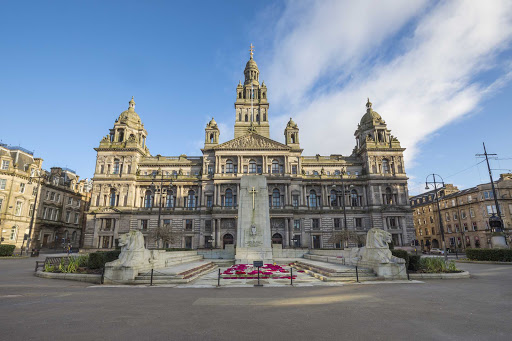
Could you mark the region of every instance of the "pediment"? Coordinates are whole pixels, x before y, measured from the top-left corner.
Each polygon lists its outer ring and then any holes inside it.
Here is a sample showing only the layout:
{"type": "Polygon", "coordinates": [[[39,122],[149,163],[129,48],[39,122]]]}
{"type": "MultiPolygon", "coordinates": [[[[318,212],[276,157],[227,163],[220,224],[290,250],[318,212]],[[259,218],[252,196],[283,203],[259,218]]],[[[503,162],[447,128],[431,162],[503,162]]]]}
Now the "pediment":
{"type": "Polygon", "coordinates": [[[280,143],[255,133],[249,133],[249,134],[242,136],[226,142],[215,147],[212,149],[219,150],[290,150],[292,149],[288,146],[280,143]]]}
{"type": "Polygon", "coordinates": [[[115,208],[111,207],[103,207],[94,211],[95,214],[102,213],[121,213],[121,211],[115,208]]]}

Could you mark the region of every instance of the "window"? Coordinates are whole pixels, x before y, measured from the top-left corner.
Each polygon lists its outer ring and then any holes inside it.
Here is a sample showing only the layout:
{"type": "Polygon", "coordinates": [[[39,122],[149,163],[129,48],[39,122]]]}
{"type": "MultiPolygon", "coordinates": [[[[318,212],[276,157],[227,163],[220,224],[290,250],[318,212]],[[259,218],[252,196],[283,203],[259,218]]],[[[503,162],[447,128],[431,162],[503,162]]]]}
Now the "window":
{"type": "Polygon", "coordinates": [[[432,234],[433,235],[435,235],[435,231],[434,227],[431,228],[432,234]]]}
{"type": "Polygon", "coordinates": [[[298,231],[299,229],[300,231],[300,221],[299,219],[295,219],[294,222],[294,230],[298,231]]]}
{"type": "Polygon", "coordinates": [[[8,170],[10,162],[11,161],[5,160],[3,160],[2,163],[2,168],[0,169],[4,170],[8,170]]]}
{"type": "Polygon", "coordinates": [[[19,191],[20,193],[24,193],[25,191],[25,183],[21,183],[20,185],[20,189],[19,191]]]}
{"type": "Polygon", "coordinates": [[[78,224],[79,222],[79,213],[75,213],[74,218],[74,224],[78,224]]]}
{"type": "Polygon", "coordinates": [[[15,240],[16,238],[17,231],[17,227],[12,227],[10,236],[10,240],[15,240]]]}
{"type": "Polygon", "coordinates": [[[493,199],[494,197],[493,192],[491,191],[484,191],[484,199],[493,199]]]}
{"type": "Polygon", "coordinates": [[[351,206],[359,206],[359,200],[357,191],[354,188],[350,193],[351,202],[351,206]]]}
{"type": "Polygon", "coordinates": [[[317,207],[317,199],[316,192],[313,190],[310,191],[309,200],[309,206],[312,207],[317,207]]]}
{"type": "Polygon", "coordinates": [[[48,215],[48,209],[49,208],[45,207],[43,209],[43,219],[47,219],[48,215]]]}
{"type": "Polygon", "coordinates": [[[447,233],[452,233],[451,225],[447,225],[447,233]]]}
{"type": "Polygon", "coordinates": [[[339,218],[334,218],[333,221],[334,229],[341,229],[341,219],[339,218]]]}
{"type": "Polygon", "coordinates": [[[450,245],[453,245],[451,246],[455,245],[455,237],[450,237],[450,245]]]}
{"type": "Polygon", "coordinates": [[[208,165],[208,166],[207,170],[208,174],[212,175],[210,174],[214,174],[214,169],[213,165],[208,165]]]}
{"type": "Polygon", "coordinates": [[[59,211],[58,209],[54,211],[54,215],[53,220],[56,221],[59,219],[59,211]]]}
{"type": "Polygon", "coordinates": [[[225,193],[224,202],[224,206],[227,207],[232,207],[233,205],[233,197],[232,190],[230,189],[226,189],[225,193]]]}
{"type": "Polygon", "coordinates": [[[450,221],[450,215],[447,211],[445,215],[445,220],[448,221],[450,221]]]}
{"type": "Polygon", "coordinates": [[[419,228],[418,231],[419,231],[419,235],[422,236],[423,236],[423,229],[419,228]]]}
{"type": "Polygon", "coordinates": [[[213,206],[213,196],[209,195],[210,196],[206,196],[206,205],[209,209],[210,208],[213,206]]]}
{"type": "Polygon", "coordinates": [[[394,217],[389,217],[388,219],[389,227],[392,228],[397,228],[397,224],[396,220],[398,220],[394,217]]]}
{"type": "Polygon", "coordinates": [[[487,211],[488,215],[496,214],[497,213],[496,208],[496,206],[494,205],[487,205],[486,208],[487,206],[487,211]]]}
{"type": "Polygon", "coordinates": [[[6,186],[6,179],[0,179],[0,190],[5,190],[6,186]]]}
{"type": "Polygon", "coordinates": [[[150,190],[148,190],[145,192],[144,203],[144,207],[147,208],[151,208],[153,205],[153,198],[152,194],[150,190]]]}
{"type": "Polygon", "coordinates": [[[470,195],[468,195],[467,200],[468,202],[472,202],[472,196],[470,195]]]}
{"type": "Polygon", "coordinates": [[[354,218],[355,227],[358,228],[362,228],[363,226],[362,222],[362,218],[354,218]]]}
{"type": "Polygon", "coordinates": [[[475,214],[473,208],[471,208],[469,209],[470,217],[474,218],[475,216],[475,214]]]}
{"type": "Polygon", "coordinates": [[[211,232],[212,230],[212,221],[210,220],[205,220],[205,232],[211,232]]]}
{"type": "Polygon", "coordinates": [[[192,230],[193,224],[193,220],[191,219],[186,219],[185,222],[185,229],[188,230],[192,230]]]}
{"type": "Polygon", "coordinates": [[[383,159],[382,162],[382,173],[384,174],[388,174],[390,173],[389,164],[388,160],[387,159],[383,159]]]}
{"type": "Polygon", "coordinates": [[[249,173],[256,173],[257,170],[256,163],[254,160],[250,160],[249,163],[249,173]]]}
{"type": "Polygon", "coordinates": [[[454,224],[455,232],[458,232],[456,233],[460,232],[459,225],[460,224],[454,224]]]}
{"type": "Polygon", "coordinates": [[[147,230],[148,228],[148,220],[146,219],[142,219],[141,222],[141,230],[147,230]]]}
{"type": "Polygon", "coordinates": [[[466,214],[465,210],[461,210],[461,214],[460,212],[461,216],[461,219],[466,219],[467,215],[466,217],[466,214]]]}
{"type": "Polygon", "coordinates": [[[69,223],[70,221],[71,212],[69,211],[67,211],[66,214],[66,223],[69,223]]]}
{"type": "Polygon", "coordinates": [[[477,223],[476,222],[472,222],[472,227],[473,231],[477,231],[478,230],[477,223]]]}
{"type": "Polygon", "coordinates": [[[17,216],[21,216],[23,204],[21,201],[17,201],[16,204],[15,211],[15,215],[17,216]]]}
{"type": "Polygon", "coordinates": [[[189,190],[187,200],[187,207],[190,208],[194,208],[196,205],[195,192],[193,190],[189,190]]]}
{"type": "Polygon", "coordinates": [[[163,219],[163,225],[166,226],[170,226],[171,222],[171,220],[169,219],[163,219]]]}
{"type": "Polygon", "coordinates": [[[3,198],[0,198],[0,211],[1,211],[3,203],[3,198]]]}
{"type": "Polygon", "coordinates": [[[321,229],[320,228],[320,223],[319,219],[315,219],[317,218],[313,219],[312,220],[312,229],[317,230],[321,229]]]}
{"type": "Polygon", "coordinates": [[[280,192],[277,188],[273,190],[272,195],[272,207],[279,207],[281,206],[280,197],[280,192]]]}
{"type": "Polygon", "coordinates": [[[277,160],[273,160],[272,163],[272,174],[275,174],[279,173],[279,164],[277,160]]]}
{"type": "Polygon", "coordinates": [[[233,173],[234,169],[232,160],[228,160],[226,161],[226,165],[225,172],[228,173],[233,173]]]}
{"type": "Polygon", "coordinates": [[[68,197],[68,205],[72,205],[73,201],[73,198],[72,197],[68,197]]]}
{"type": "Polygon", "coordinates": [[[168,191],[166,197],[166,206],[167,208],[171,208],[174,207],[174,198],[173,191],[168,191]]]}
{"type": "Polygon", "coordinates": [[[55,201],[56,196],[55,192],[51,192],[50,196],[50,200],[55,201]]]}
{"type": "MultiPolygon", "coordinates": [[[[383,197],[384,204],[389,205],[393,204],[393,196],[392,191],[390,187],[386,187],[385,192],[385,194],[383,194],[384,198],[383,197]]],[[[424,211],[424,206],[423,208],[423,213],[424,211]]]]}
{"type": "Polygon", "coordinates": [[[336,190],[332,189],[330,193],[330,202],[331,206],[338,206],[337,198],[337,194],[336,190]]]}
{"type": "Polygon", "coordinates": [[[114,162],[113,174],[120,174],[120,163],[118,159],[115,159],[114,162]]]}
{"type": "Polygon", "coordinates": [[[297,174],[297,165],[292,165],[292,174],[297,174]]]}
{"type": "Polygon", "coordinates": [[[114,189],[112,188],[110,191],[110,200],[109,198],[110,206],[114,207],[115,205],[116,207],[116,193],[114,189]]]}
{"type": "Polygon", "coordinates": [[[456,205],[456,200],[454,199],[451,200],[452,207],[455,207],[456,205]]]}
{"type": "Polygon", "coordinates": [[[299,195],[292,195],[292,203],[293,207],[297,207],[295,208],[299,207],[299,195]]]}
{"type": "Polygon", "coordinates": [[[463,226],[465,232],[469,231],[467,223],[464,223],[463,226]]]}
{"type": "Polygon", "coordinates": [[[453,220],[455,220],[453,221],[458,220],[458,216],[457,212],[453,212],[453,220]]]}
{"type": "Polygon", "coordinates": [[[429,219],[430,219],[430,223],[434,223],[434,220],[432,216],[430,216],[429,219]]]}
{"type": "Polygon", "coordinates": [[[425,235],[428,236],[429,235],[429,231],[428,228],[423,229],[425,230],[425,235]]]}
{"type": "Polygon", "coordinates": [[[104,172],[104,165],[100,165],[100,174],[103,174],[104,172]]]}

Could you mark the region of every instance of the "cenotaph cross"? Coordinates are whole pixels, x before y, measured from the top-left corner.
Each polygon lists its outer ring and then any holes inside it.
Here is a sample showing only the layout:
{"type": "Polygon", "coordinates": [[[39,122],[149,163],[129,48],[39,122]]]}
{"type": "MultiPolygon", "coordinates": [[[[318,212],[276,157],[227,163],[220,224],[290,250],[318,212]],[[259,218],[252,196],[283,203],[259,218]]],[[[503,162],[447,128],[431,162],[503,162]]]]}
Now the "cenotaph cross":
{"type": "Polygon", "coordinates": [[[255,189],[254,185],[251,190],[248,192],[252,194],[252,198],[253,210],[255,209],[255,195],[257,192],[255,189]]]}

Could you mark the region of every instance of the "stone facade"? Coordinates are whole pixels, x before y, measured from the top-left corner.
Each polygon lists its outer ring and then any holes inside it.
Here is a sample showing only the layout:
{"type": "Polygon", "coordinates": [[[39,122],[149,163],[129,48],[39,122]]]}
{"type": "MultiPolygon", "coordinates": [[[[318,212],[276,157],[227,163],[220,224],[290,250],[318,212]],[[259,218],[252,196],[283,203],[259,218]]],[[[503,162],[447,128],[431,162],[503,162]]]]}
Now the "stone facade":
{"type": "Polygon", "coordinates": [[[26,244],[25,236],[29,234],[32,217],[35,212],[31,238],[33,247],[40,248],[50,248],[61,247],[62,243],[70,243],[77,248],[80,244],[81,233],[84,227],[84,213],[88,205],[88,182],[80,179],[73,171],[63,168],[54,167],[49,172],[42,169],[43,159],[33,157],[33,153],[23,148],[0,145],[0,223],[2,243],[7,244],[14,244],[18,250],[26,244]],[[37,208],[35,202],[37,193],[37,208]]]}
{"type": "Polygon", "coordinates": [[[280,243],[285,247],[333,248],[342,247],[335,236],[345,228],[364,234],[372,227],[382,228],[390,232],[396,245],[406,245],[415,239],[403,158],[403,149],[368,99],[366,110],[355,132],[356,144],[351,155],[303,156],[300,143],[298,126],[291,118],[284,130],[284,144],[269,138],[269,116],[266,85],[259,83],[259,70],[252,56],[244,69],[245,81],[236,87],[234,139],[219,144],[220,129],[213,118],[206,126],[204,146],[201,156],[152,156],[146,144],[147,133],[135,108],[134,99],[130,100],[128,110],[122,112],[107,136],[102,139],[98,148],[93,189],[84,242],[85,248],[114,248],[119,235],[131,229],[139,229],[144,233],[148,247],[222,248],[227,244],[236,243],[237,207],[240,190],[240,179],[245,174],[263,174],[267,180],[273,243],[280,243]],[[160,215],[160,227],[174,236],[164,243],[155,236],[160,215]]]}
{"type": "MultiPolygon", "coordinates": [[[[491,248],[491,231],[489,227],[489,219],[496,210],[494,199],[490,183],[485,183],[462,191],[450,184],[438,189],[439,201],[442,223],[444,228],[446,247],[453,252],[457,249],[462,250],[467,247],[476,248],[491,248]]],[[[435,200],[435,194],[433,190],[410,198],[417,239],[421,250],[427,251],[433,248],[442,248],[442,240],[440,231],[438,210],[435,200]]],[[[495,185],[506,233],[510,244],[510,231],[512,227],[512,174],[501,174],[500,178],[495,185]]]]}

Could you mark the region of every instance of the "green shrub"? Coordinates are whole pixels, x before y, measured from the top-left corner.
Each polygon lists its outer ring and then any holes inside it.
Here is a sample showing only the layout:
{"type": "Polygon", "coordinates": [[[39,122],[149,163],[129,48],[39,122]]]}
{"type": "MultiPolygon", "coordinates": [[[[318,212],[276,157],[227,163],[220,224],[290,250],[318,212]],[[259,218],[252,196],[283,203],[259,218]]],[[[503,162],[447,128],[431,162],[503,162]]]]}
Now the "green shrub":
{"type": "Polygon", "coordinates": [[[113,261],[118,259],[121,251],[119,250],[114,250],[112,251],[100,251],[89,254],[88,261],[88,268],[93,269],[99,269],[104,267],[105,263],[113,261]]]}
{"type": "Polygon", "coordinates": [[[434,273],[455,272],[460,271],[457,269],[453,260],[446,263],[443,257],[422,257],[419,262],[420,267],[420,271],[428,273],[434,273]]]}
{"type": "Polygon", "coordinates": [[[480,249],[466,248],[466,254],[467,258],[471,260],[482,261],[487,261],[508,262],[512,262],[512,249],[480,249]]]}
{"type": "Polygon", "coordinates": [[[4,257],[8,257],[12,256],[15,249],[15,245],[0,245],[0,256],[4,257]]]}
{"type": "Polygon", "coordinates": [[[408,267],[409,263],[409,255],[407,251],[399,249],[392,249],[391,251],[393,256],[404,259],[406,262],[406,267],[408,267]]]}
{"type": "Polygon", "coordinates": [[[420,263],[421,255],[409,255],[409,259],[408,270],[417,272],[420,268],[420,263]]]}

